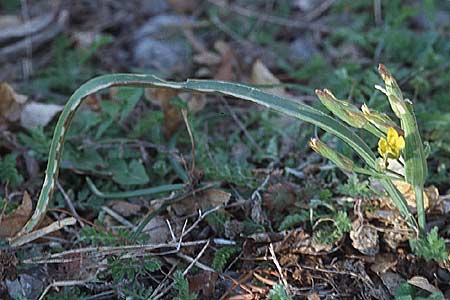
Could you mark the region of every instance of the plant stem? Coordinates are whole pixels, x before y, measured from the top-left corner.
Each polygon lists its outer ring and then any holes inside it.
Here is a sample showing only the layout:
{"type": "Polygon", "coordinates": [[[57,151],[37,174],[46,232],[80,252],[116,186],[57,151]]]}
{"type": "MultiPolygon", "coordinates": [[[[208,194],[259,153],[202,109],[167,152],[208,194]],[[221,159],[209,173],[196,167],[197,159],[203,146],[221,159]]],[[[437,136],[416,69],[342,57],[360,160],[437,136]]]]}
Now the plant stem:
{"type": "Polygon", "coordinates": [[[419,232],[420,235],[424,235],[426,231],[426,220],[425,211],[424,207],[423,186],[414,186],[415,195],[416,199],[417,215],[418,220],[419,232]]]}

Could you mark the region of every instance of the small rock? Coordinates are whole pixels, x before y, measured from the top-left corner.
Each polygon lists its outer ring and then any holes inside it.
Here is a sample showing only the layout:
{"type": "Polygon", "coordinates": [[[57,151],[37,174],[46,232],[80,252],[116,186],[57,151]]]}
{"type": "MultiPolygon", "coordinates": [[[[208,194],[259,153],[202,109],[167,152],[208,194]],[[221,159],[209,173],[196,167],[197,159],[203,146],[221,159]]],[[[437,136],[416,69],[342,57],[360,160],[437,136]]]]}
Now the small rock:
{"type": "Polygon", "coordinates": [[[396,291],[400,284],[404,283],[406,281],[399,274],[388,271],[389,272],[379,274],[380,277],[383,283],[388,290],[391,295],[395,295],[395,291],[396,291]]]}
{"type": "Polygon", "coordinates": [[[192,61],[191,54],[191,47],[185,39],[181,31],[186,22],[192,22],[177,15],[160,15],[150,19],[139,28],[134,35],[133,61],[138,67],[151,69],[160,72],[164,76],[169,76],[178,73],[185,74],[189,69],[192,61]]]}
{"type": "Polygon", "coordinates": [[[171,75],[174,73],[184,73],[189,67],[191,60],[191,50],[188,44],[183,41],[160,41],[150,38],[139,40],[134,49],[133,56],[134,63],[140,67],[146,68],[155,69],[167,76],[171,75]]]}
{"type": "Polygon", "coordinates": [[[36,278],[26,274],[22,274],[15,280],[11,281],[7,279],[6,284],[10,297],[16,300],[25,299],[33,300],[39,297],[43,289],[43,282],[36,278]]]}
{"type": "Polygon", "coordinates": [[[319,53],[319,49],[316,46],[313,40],[312,36],[302,36],[304,37],[299,37],[293,41],[289,47],[289,59],[293,62],[305,62],[309,60],[314,56],[319,53]]]}

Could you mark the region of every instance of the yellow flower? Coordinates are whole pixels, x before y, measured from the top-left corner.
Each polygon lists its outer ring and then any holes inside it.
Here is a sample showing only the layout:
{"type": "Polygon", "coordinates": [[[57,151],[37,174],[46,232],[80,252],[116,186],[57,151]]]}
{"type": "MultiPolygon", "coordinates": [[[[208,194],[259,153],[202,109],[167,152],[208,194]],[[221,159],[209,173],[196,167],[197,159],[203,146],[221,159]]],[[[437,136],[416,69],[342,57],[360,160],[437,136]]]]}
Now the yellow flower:
{"type": "Polygon", "coordinates": [[[386,162],[388,158],[394,159],[398,159],[400,155],[400,151],[405,147],[405,141],[403,137],[398,135],[397,131],[394,128],[390,127],[387,132],[387,139],[381,137],[378,143],[378,150],[379,154],[383,157],[386,162]]]}

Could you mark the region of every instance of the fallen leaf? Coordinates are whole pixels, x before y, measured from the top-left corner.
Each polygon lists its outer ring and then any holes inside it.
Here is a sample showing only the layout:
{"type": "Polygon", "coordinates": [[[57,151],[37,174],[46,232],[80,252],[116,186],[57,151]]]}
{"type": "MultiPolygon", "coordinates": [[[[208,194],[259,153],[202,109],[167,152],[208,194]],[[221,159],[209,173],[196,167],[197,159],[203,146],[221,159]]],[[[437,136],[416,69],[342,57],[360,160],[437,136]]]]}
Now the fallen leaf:
{"type": "MultiPolygon", "coordinates": [[[[260,60],[256,60],[252,67],[252,72],[251,79],[252,83],[260,85],[274,85],[281,84],[280,80],[274,76],[271,72],[260,60]]],[[[280,87],[276,87],[272,88],[264,89],[266,92],[281,96],[286,96],[286,92],[284,88],[280,87]]]]}
{"type": "Polygon", "coordinates": [[[220,205],[224,205],[230,200],[231,194],[227,192],[221,190],[215,189],[207,189],[209,190],[202,191],[190,196],[185,198],[179,202],[172,205],[174,212],[179,216],[185,215],[189,215],[195,213],[200,209],[204,212],[206,210],[220,205]]]}
{"type": "Polygon", "coordinates": [[[367,255],[372,256],[376,255],[379,251],[379,242],[378,233],[376,229],[371,226],[366,224],[362,224],[362,222],[357,219],[352,224],[353,228],[350,233],[350,239],[351,237],[353,247],[363,254],[367,255]]]}
{"type": "Polygon", "coordinates": [[[319,295],[316,293],[312,293],[311,295],[310,293],[307,297],[308,300],[319,300],[321,299],[319,295]]]}
{"type": "Polygon", "coordinates": [[[149,236],[148,244],[149,243],[163,243],[167,242],[171,239],[171,235],[167,224],[162,216],[156,216],[150,220],[148,224],[144,227],[143,232],[149,236]]]}
{"type": "Polygon", "coordinates": [[[27,96],[21,95],[16,93],[10,85],[6,83],[0,83],[0,124],[3,118],[3,122],[15,122],[19,120],[22,108],[24,104],[27,100],[27,96]]]}
{"type": "Polygon", "coordinates": [[[189,292],[199,295],[201,294],[203,299],[212,299],[214,295],[215,288],[218,277],[218,273],[216,272],[202,271],[197,274],[189,277],[188,279],[189,283],[189,292]]]}
{"type": "Polygon", "coordinates": [[[19,262],[14,253],[4,251],[0,250],[0,282],[5,280],[3,279],[14,280],[17,278],[17,271],[16,267],[19,262]]]}
{"type": "Polygon", "coordinates": [[[170,103],[171,99],[178,96],[178,91],[171,89],[146,89],[145,95],[147,99],[158,105],[162,108],[164,115],[164,120],[163,129],[165,137],[170,138],[183,122],[183,118],[180,109],[176,107],[170,103]]]}
{"type": "MultiPolygon", "coordinates": [[[[411,184],[408,183],[403,181],[395,180],[393,182],[394,184],[400,192],[401,193],[402,193],[405,198],[405,199],[410,207],[415,209],[416,207],[416,199],[414,190],[411,184]]],[[[423,197],[425,210],[429,207],[429,199],[427,194],[424,190],[423,197]]]]}
{"type": "Polygon", "coordinates": [[[441,291],[433,285],[429,283],[429,282],[425,277],[419,276],[415,276],[413,277],[407,281],[410,284],[419,288],[427,291],[431,293],[441,293],[441,291]]]}
{"type": "Polygon", "coordinates": [[[33,128],[40,126],[44,127],[54,118],[56,114],[63,110],[63,106],[54,104],[50,104],[34,102],[28,102],[23,108],[20,117],[20,122],[23,127],[28,129],[33,128]]]}
{"type": "Polygon", "coordinates": [[[370,270],[374,272],[378,275],[379,275],[386,272],[390,269],[392,269],[396,264],[397,266],[397,260],[395,255],[391,253],[382,253],[384,254],[380,254],[376,255],[374,262],[370,267],[370,270]]]}
{"type": "Polygon", "coordinates": [[[206,97],[204,94],[196,93],[180,93],[178,96],[184,101],[188,104],[189,112],[193,112],[194,113],[202,111],[206,105],[206,97]]]}
{"type": "Polygon", "coordinates": [[[236,63],[236,58],[232,49],[228,44],[222,41],[217,41],[214,46],[217,51],[221,54],[221,61],[220,65],[215,74],[214,79],[219,80],[228,81],[232,81],[236,79],[236,75],[234,71],[234,67],[233,67],[236,63]]]}
{"type": "Polygon", "coordinates": [[[0,238],[4,238],[16,236],[14,235],[19,232],[29,219],[31,215],[32,211],[32,202],[29,195],[25,190],[23,197],[21,205],[15,210],[8,215],[2,217],[0,221],[0,238]]]}
{"type": "Polygon", "coordinates": [[[120,214],[120,215],[124,217],[128,217],[134,215],[135,215],[140,211],[141,207],[140,205],[135,204],[125,201],[119,201],[121,200],[112,202],[110,207],[116,212],[120,214]]]}

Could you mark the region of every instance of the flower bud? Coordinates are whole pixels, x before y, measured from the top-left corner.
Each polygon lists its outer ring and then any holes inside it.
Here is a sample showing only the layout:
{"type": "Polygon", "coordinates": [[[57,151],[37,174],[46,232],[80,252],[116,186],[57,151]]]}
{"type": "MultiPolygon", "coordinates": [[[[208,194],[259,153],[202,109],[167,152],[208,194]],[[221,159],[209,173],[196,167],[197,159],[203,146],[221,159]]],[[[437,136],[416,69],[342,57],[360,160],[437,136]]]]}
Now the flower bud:
{"type": "Polygon", "coordinates": [[[366,104],[362,104],[361,110],[368,121],[380,130],[386,134],[387,134],[388,130],[388,128],[393,128],[397,131],[399,135],[404,135],[403,130],[385,114],[368,108],[366,104]]]}
{"type": "Polygon", "coordinates": [[[317,90],[315,91],[322,104],[335,115],[348,124],[356,128],[363,128],[367,122],[366,118],[358,108],[350,103],[342,100],[338,100],[332,93],[331,91],[326,89],[322,90],[317,90]]]}
{"type": "Polygon", "coordinates": [[[401,118],[406,112],[406,106],[403,97],[402,93],[395,79],[384,65],[379,64],[378,71],[382,78],[385,83],[385,89],[379,87],[378,85],[374,87],[378,89],[383,92],[387,96],[390,103],[392,109],[397,117],[401,118]]]}

